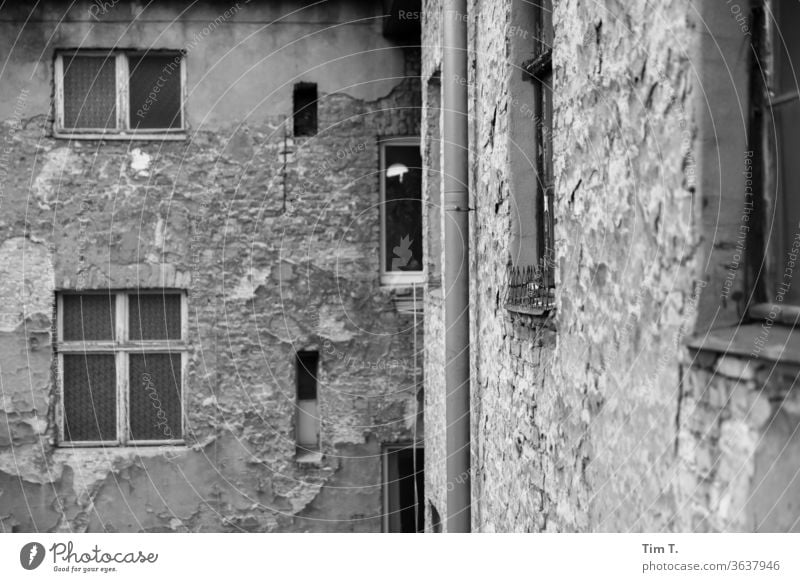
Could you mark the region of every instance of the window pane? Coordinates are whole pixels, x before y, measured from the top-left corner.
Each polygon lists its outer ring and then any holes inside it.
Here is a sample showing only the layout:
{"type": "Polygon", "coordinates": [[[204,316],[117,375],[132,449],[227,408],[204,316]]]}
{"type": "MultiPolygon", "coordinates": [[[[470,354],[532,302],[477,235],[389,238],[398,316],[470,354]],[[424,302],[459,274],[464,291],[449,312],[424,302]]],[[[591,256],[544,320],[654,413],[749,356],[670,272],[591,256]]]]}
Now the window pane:
{"type": "Polygon", "coordinates": [[[297,396],[298,400],[309,400],[317,398],[318,352],[299,352],[297,355],[297,396]]]}
{"type": "Polygon", "coordinates": [[[115,313],[115,295],[99,294],[89,294],[85,295],[69,294],[63,296],[63,341],[82,341],[113,340],[115,313]]]}
{"type": "Polygon", "coordinates": [[[422,174],[421,154],[418,146],[385,146],[385,165],[383,178],[385,182],[385,266],[387,272],[408,271],[421,271],[423,267],[422,254],[421,178],[422,174]]]}
{"type": "Polygon", "coordinates": [[[116,127],[116,79],[115,56],[63,56],[64,76],[63,80],[64,98],[64,127],[72,129],[103,129],[116,127]]]}
{"type": "Polygon", "coordinates": [[[800,37],[797,33],[797,27],[800,22],[800,4],[795,0],[780,0],[775,7],[776,13],[775,39],[776,91],[778,95],[788,92],[797,91],[800,83],[800,37]]]}
{"type": "MultiPolygon", "coordinates": [[[[794,101],[774,109],[777,128],[779,153],[778,160],[778,187],[779,201],[773,229],[770,235],[780,253],[780,257],[776,262],[777,269],[775,285],[775,294],[782,297],[783,302],[800,306],[800,269],[797,265],[800,252],[800,171],[796,159],[797,153],[800,149],[800,101],[794,101]]],[[[768,301],[778,301],[777,297],[769,297],[768,301]]]]}
{"type": "Polygon", "coordinates": [[[167,294],[157,293],[155,294],[133,294],[129,296],[129,335],[131,340],[179,340],[181,336],[181,299],[180,294],[174,293],[167,294]]]}
{"type": "Polygon", "coordinates": [[[130,128],[135,129],[158,129],[181,128],[181,89],[180,54],[154,56],[150,55],[129,57],[130,128]]]}
{"type": "Polygon", "coordinates": [[[162,354],[150,353],[148,354],[131,354],[129,361],[129,414],[130,436],[131,440],[158,440],[181,439],[181,354],[162,354]]]}
{"type": "Polygon", "coordinates": [[[116,429],[116,379],[115,358],[113,354],[63,354],[64,411],[65,423],[64,425],[65,441],[113,441],[117,440],[116,429]]]}
{"type": "Polygon", "coordinates": [[[293,110],[294,136],[311,136],[317,134],[317,85],[313,83],[300,83],[295,85],[293,95],[293,110]]]}

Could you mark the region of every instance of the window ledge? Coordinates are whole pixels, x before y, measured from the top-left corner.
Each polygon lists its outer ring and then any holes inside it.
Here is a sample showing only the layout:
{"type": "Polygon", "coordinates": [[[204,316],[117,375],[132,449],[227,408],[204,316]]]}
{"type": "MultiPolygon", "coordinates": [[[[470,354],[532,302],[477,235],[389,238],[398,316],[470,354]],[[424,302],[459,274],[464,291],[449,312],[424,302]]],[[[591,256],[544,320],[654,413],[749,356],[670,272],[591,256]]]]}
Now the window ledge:
{"type": "Polygon", "coordinates": [[[66,457],[73,458],[77,456],[94,457],[98,455],[103,455],[107,457],[123,458],[142,457],[151,457],[176,454],[188,452],[190,447],[185,444],[176,444],[165,445],[127,445],[123,446],[113,445],[104,446],[94,445],[80,446],[82,445],[70,445],[58,444],[55,448],[54,453],[55,457],[66,457]]]}
{"type": "Polygon", "coordinates": [[[319,451],[303,451],[297,453],[295,457],[295,463],[303,465],[318,465],[322,463],[323,454],[319,451]]]}
{"type": "Polygon", "coordinates": [[[188,135],[185,131],[169,133],[105,133],[101,132],[93,133],[73,133],[53,131],[52,137],[56,139],[81,140],[98,140],[131,141],[184,141],[188,139],[188,135]]]}
{"type": "Polygon", "coordinates": [[[541,317],[547,316],[555,312],[555,307],[551,306],[529,306],[509,304],[505,304],[504,309],[509,312],[519,314],[541,317]]]}
{"type": "Polygon", "coordinates": [[[757,321],[743,324],[733,327],[709,331],[704,337],[696,336],[689,339],[686,344],[691,349],[741,357],[751,359],[763,360],[800,366],[800,328],[773,323],[757,321]]]}

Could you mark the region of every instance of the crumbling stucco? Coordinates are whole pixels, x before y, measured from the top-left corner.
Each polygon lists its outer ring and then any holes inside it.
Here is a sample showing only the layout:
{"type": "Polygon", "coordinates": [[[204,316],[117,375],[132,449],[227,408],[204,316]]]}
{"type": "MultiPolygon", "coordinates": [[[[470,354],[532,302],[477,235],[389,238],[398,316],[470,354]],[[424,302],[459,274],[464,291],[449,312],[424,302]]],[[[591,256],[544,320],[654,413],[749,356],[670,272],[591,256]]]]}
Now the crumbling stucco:
{"type": "MultiPolygon", "coordinates": [[[[33,67],[39,72],[25,83],[27,98],[22,118],[6,110],[0,143],[12,145],[3,181],[0,251],[0,531],[379,531],[381,527],[381,445],[414,438],[419,370],[415,365],[413,321],[395,310],[392,291],[379,288],[379,136],[416,134],[419,123],[418,52],[397,48],[381,36],[380,22],[368,21],[375,7],[348,2],[312,10],[308,18],[248,38],[233,66],[217,59],[254,30],[253,22],[276,20],[281,5],[260,5],[223,24],[187,54],[189,135],[185,141],[70,141],[51,138],[52,50],[77,45],[151,47],[161,32],[151,25],[125,29],[129,6],[122,2],[115,17],[86,26],[70,21],[55,30],[51,43],[34,48],[51,34],[63,6],[46,2],[23,27],[25,52],[11,46],[12,35],[2,35],[14,80],[33,67]],[[53,371],[54,290],[155,288],[185,288],[189,298],[189,362],[185,386],[186,446],[65,450],[57,445],[53,371]],[[313,464],[295,462],[295,350],[319,349],[323,459],[313,464]],[[319,134],[308,139],[291,136],[291,85],[299,76],[319,83],[319,134]],[[328,36],[319,30],[327,19],[358,20],[357,14],[371,23],[340,26],[328,36]],[[331,56],[331,45],[345,53],[331,67],[316,67],[331,56]],[[305,34],[304,41],[284,54],[274,50],[305,34]],[[27,60],[42,51],[40,63],[27,60]]],[[[204,4],[173,28],[158,40],[175,49],[190,41],[202,19],[216,17],[211,4],[204,4]]],[[[161,2],[145,19],[172,21],[179,5],[161,2]]],[[[70,7],[74,17],[88,2],[70,7]]],[[[5,97],[15,84],[3,82],[5,97]]]]}

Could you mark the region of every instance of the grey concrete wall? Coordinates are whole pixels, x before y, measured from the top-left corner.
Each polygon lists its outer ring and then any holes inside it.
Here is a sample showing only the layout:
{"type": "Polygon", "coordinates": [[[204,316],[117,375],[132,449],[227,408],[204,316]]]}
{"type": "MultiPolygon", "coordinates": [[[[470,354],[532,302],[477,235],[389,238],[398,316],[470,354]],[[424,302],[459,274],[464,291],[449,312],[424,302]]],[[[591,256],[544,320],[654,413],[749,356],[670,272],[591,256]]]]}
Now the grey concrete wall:
{"type": "Polygon", "coordinates": [[[393,47],[382,35],[376,7],[355,2],[339,2],[292,14],[299,2],[242,3],[234,16],[206,34],[203,29],[233,4],[203,3],[183,14],[184,3],[162,3],[143,12],[143,2],[119,3],[95,20],[86,14],[92,4],[41,3],[24,26],[27,7],[4,8],[0,32],[0,60],[6,63],[0,95],[1,142],[4,149],[0,222],[0,477],[0,531],[241,531],[379,531],[381,526],[381,444],[412,440],[417,398],[412,319],[395,311],[392,292],[379,286],[379,136],[418,134],[420,112],[419,53],[393,47]],[[189,358],[186,386],[186,446],[167,451],[147,447],[70,450],[57,447],[53,369],[54,290],[169,286],[188,290],[189,358]],[[86,142],[51,138],[52,51],[65,47],[182,48],[201,35],[187,55],[189,139],[181,142],[86,142]],[[301,466],[294,459],[294,350],[319,349],[323,461],[301,466]],[[310,139],[291,136],[291,85],[297,80],[318,82],[320,132],[310,139]]]}

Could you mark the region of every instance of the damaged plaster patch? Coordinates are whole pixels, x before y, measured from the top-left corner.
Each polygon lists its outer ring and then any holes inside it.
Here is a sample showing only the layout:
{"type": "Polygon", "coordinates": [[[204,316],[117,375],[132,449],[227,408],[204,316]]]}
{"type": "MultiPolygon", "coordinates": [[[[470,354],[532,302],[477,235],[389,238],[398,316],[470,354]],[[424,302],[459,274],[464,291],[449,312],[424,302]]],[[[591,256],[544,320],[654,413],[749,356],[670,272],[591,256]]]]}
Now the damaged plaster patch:
{"type": "Polygon", "coordinates": [[[340,311],[334,312],[331,306],[323,305],[319,312],[319,320],[317,333],[321,338],[329,340],[333,342],[347,342],[353,339],[355,335],[352,331],[347,329],[344,314],[340,311]]]}
{"type": "Polygon", "coordinates": [[[44,210],[50,210],[50,205],[58,199],[58,194],[61,183],[69,180],[69,176],[79,176],[82,172],[81,158],[68,147],[54,149],[44,154],[44,164],[32,184],[32,191],[39,207],[44,210]]]}
{"type": "Polygon", "coordinates": [[[23,236],[5,240],[0,246],[0,297],[4,298],[0,305],[0,331],[11,332],[20,326],[26,318],[38,313],[45,314],[45,319],[49,321],[52,308],[51,300],[54,287],[54,273],[52,259],[45,245],[33,242],[23,236]]]}
{"type": "Polygon", "coordinates": [[[147,153],[137,148],[130,151],[131,163],[131,168],[133,171],[141,174],[146,173],[150,166],[151,160],[151,156],[147,153]]]}
{"type": "Polygon", "coordinates": [[[241,278],[231,290],[226,293],[226,299],[231,300],[250,300],[254,298],[257,289],[265,284],[272,270],[269,266],[263,269],[252,269],[248,270],[245,276],[241,278]]]}

